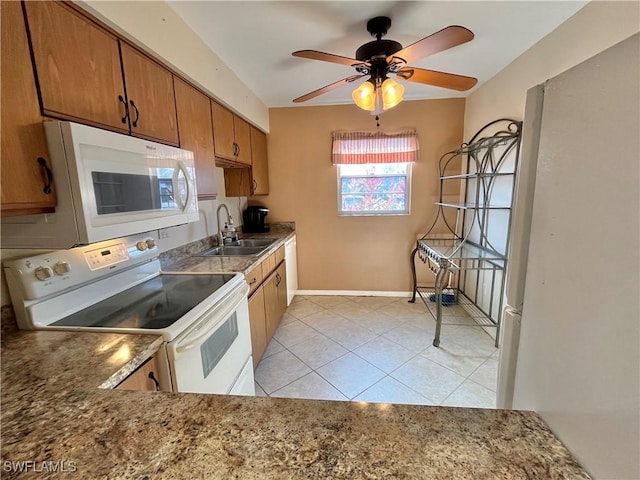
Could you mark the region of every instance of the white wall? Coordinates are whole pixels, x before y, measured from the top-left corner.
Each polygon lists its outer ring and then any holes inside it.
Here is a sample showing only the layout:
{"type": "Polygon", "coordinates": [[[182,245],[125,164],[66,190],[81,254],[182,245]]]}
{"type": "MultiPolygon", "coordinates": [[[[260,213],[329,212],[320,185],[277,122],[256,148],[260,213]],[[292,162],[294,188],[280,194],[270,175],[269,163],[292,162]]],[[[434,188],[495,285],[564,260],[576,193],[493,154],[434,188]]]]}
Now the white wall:
{"type": "Polygon", "coordinates": [[[268,109],[260,99],[225,65],[166,3],[161,1],[98,1],[91,0],[75,2],[99,19],[138,45],[154,53],[174,69],[190,79],[218,100],[265,132],[269,132],[269,122],[268,109]]]}
{"type": "Polygon", "coordinates": [[[640,30],[640,1],[592,1],[574,15],[512,62],[500,72],[467,97],[465,116],[465,139],[471,138],[476,131],[487,123],[501,117],[508,117],[523,120],[526,94],[528,89],[553,77],[632,35],[640,30]]]}

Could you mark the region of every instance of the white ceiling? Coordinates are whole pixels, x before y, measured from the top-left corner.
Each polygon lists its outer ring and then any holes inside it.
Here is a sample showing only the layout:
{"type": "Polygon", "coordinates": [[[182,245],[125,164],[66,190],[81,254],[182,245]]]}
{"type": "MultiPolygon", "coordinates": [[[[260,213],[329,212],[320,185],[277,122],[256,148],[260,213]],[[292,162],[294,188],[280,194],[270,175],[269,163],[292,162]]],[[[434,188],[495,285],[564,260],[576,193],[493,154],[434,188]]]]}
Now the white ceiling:
{"type": "MultiPolygon", "coordinates": [[[[375,16],[385,15],[393,19],[387,37],[407,46],[449,25],[461,25],[473,31],[476,37],[470,42],[413,63],[412,66],[476,77],[479,81],[474,89],[462,92],[406,82],[405,99],[423,99],[465,97],[585,5],[585,1],[450,1],[171,1],[167,2],[239,78],[269,107],[294,106],[292,99],[356,73],[351,67],[294,57],[290,54],[295,50],[312,49],[354,58],[358,46],[374,39],[366,31],[366,21],[375,16]]],[[[350,103],[353,85],[348,85],[299,105],[324,105],[350,103]]]]}

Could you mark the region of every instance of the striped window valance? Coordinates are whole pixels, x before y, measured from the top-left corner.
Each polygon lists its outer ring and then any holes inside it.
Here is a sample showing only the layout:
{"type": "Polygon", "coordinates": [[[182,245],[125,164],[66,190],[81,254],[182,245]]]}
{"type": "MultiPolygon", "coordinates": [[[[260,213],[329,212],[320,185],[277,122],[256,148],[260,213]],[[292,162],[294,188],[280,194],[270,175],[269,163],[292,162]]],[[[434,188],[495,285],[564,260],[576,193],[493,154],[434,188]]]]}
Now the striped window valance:
{"type": "Polygon", "coordinates": [[[419,148],[416,130],[409,130],[391,134],[380,132],[332,132],[332,164],[398,163],[412,162],[417,161],[419,148]]]}

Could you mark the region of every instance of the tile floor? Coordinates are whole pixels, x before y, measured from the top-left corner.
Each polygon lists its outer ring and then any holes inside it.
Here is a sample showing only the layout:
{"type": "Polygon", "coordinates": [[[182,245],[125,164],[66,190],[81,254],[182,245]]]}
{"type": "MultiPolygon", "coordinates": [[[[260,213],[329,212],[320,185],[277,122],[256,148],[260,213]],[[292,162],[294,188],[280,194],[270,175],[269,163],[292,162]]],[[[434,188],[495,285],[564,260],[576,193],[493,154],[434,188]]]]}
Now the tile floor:
{"type": "MultiPolygon", "coordinates": [[[[420,300],[410,305],[407,298],[327,296],[295,296],[255,372],[256,395],[280,397],[474,407],[495,408],[498,361],[498,351],[494,346],[494,341],[482,328],[466,326],[443,326],[440,347],[431,346],[436,324],[420,300]]],[[[455,319],[456,323],[474,323],[460,306],[446,307],[444,314],[455,319]]]]}

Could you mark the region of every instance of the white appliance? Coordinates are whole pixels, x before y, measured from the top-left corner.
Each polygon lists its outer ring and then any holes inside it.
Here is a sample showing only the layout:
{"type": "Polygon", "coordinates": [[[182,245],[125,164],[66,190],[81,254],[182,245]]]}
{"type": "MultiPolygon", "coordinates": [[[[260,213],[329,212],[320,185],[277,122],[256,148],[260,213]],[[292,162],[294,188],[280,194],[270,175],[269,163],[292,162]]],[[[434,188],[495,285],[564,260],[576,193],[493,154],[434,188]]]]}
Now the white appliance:
{"type": "Polygon", "coordinates": [[[129,333],[162,335],[165,342],[161,350],[162,358],[166,355],[171,386],[162,385],[163,389],[183,392],[254,395],[253,369],[247,297],[248,287],[242,274],[165,274],[161,272],[154,235],[150,233],[137,235],[5,262],[4,269],[19,327],[23,329],[47,329],[129,333]]]}
{"type": "Polygon", "coordinates": [[[298,287],[297,255],[297,242],[295,234],[294,236],[285,242],[285,257],[287,281],[287,306],[289,306],[296,294],[298,287]]]}
{"type": "Polygon", "coordinates": [[[640,35],[636,35],[528,91],[523,134],[523,150],[511,236],[498,390],[498,407],[536,410],[593,478],[640,479],[640,309],[638,301],[640,252],[640,190],[637,183],[640,176],[640,88],[640,35]]]}
{"type": "Polygon", "coordinates": [[[2,218],[2,248],[69,248],[75,245],[86,244],[191,222],[199,220],[193,152],[149,141],[69,122],[52,121],[44,123],[58,202],[55,213],[2,218]]]}

